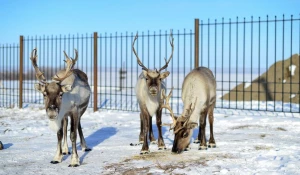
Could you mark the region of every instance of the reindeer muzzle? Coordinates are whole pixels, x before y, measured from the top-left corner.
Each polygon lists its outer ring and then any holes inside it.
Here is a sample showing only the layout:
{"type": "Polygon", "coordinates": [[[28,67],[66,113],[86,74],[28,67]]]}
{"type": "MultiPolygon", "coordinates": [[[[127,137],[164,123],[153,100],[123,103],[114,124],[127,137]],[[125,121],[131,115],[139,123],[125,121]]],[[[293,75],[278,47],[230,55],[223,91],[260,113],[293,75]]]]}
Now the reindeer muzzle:
{"type": "Polygon", "coordinates": [[[152,96],[156,96],[158,92],[158,91],[157,87],[151,87],[149,88],[149,92],[152,96]]]}
{"type": "Polygon", "coordinates": [[[56,107],[52,105],[46,110],[48,118],[51,120],[57,119],[56,118],[58,115],[59,109],[56,107]]]}

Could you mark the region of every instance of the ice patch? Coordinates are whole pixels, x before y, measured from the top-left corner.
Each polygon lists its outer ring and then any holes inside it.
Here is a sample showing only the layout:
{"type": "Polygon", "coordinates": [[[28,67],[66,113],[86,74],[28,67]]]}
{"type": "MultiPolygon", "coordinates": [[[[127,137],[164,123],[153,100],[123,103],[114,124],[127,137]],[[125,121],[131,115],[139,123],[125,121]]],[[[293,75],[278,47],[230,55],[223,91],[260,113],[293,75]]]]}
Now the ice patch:
{"type": "Polygon", "coordinates": [[[290,75],[293,76],[294,76],[295,71],[296,67],[296,65],[290,65],[289,67],[290,75]]]}

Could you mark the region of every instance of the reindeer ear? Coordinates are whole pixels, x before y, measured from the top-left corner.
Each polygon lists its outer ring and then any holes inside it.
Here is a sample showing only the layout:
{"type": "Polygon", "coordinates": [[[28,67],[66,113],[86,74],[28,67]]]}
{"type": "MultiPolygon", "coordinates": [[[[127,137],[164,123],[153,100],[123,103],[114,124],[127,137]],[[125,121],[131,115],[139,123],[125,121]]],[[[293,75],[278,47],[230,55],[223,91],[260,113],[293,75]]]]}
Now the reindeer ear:
{"type": "Polygon", "coordinates": [[[61,87],[62,91],[64,92],[68,92],[72,90],[72,85],[65,85],[61,87]]]}
{"type": "Polygon", "coordinates": [[[188,123],[187,128],[192,129],[196,128],[198,125],[198,123],[192,122],[193,123],[188,123]]]}
{"type": "Polygon", "coordinates": [[[142,70],[143,72],[144,77],[147,77],[148,73],[146,70],[142,70]]]}
{"type": "Polygon", "coordinates": [[[160,74],[160,79],[162,79],[162,80],[169,76],[170,72],[168,71],[164,72],[160,74]]]}
{"type": "Polygon", "coordinates": [[[45,89],[45,85],[39,84],[41,83],[35,83],[34,86],[35,90],[40,91],[38,92],[44,93],[45,89]]]}

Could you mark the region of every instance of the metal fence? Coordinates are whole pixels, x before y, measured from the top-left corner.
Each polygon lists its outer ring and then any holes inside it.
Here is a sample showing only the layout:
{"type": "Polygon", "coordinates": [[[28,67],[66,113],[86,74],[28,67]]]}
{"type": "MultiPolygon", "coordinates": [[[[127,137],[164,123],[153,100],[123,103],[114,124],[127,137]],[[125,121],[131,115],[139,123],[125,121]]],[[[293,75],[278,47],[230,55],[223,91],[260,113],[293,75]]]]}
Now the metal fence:
{"type": "Polygon", "coordinates": [[[300,35],[300,18],[294,18],[293,16],[285,17],[284,14],[281,18],[273,17],[258,18],[242,19],[237,18],[233,20],[213,20],[200,21],[199,26],[199,33],[200,65],[208,67],[214,72],[217,82],[217,91],[219,99],[217,102],[217,108],[244,109],[264,111],[273,111],[300,112],[299,106],[300,102],[299,93],[300,71],[299,71],[300,35]]]}
{"type": "Polygon", "coordinates": [[[19,45],[15,44],[8,44],[4,45],[0,45],[0,107],[4,107],[9,108],[18,107],[19,103],[19,73],[20,75],[19,68],[20,68],[19,63],[19,49],[20,49],[19,45]]]}
{"type": "MultiPolygon", "coordinates": [[[[261,18],[246,20],[246,19],[203,21],[195,20],[195,30],[172,31],[174,40],[174,52],[173,57],[167,69],[171,74],[166,79],[167,91],[174,87],[171,103],[175,113],[181,113],[182,108],[181,95],[181,85],[186,74],[190,72],[194,67],[201,66],[209,67],[215,74],[217,82],[217,101],[216,108],[243,109],[265,111],[282,111],[295,113],[300,112],[299,85],[300,80],[299,65],[299,55],[295,56],[291,59],[286,59],[300,52],[300,19],[291,17],[287,19],[283,16],[280,20],[276,16],[272,20],[267,17],[262,21],[261,18]],[[293,75],[290,70],[292,65],[293,75]]],[[[36,81],[29,57],[32,49],[37,48],[39,57],[38,64],[48,80],[59,70],[64,68],[64,50],[70,57],[74,56],[74,49],[78,49],[79,59],[75,66],[87,73],[92,91],[89,107],[95,110],[103,109],[131,111],[140,111],[135,96],[134,87],[141,70],[132,51],[131,45],[136,33],[127,33],[71,35],[20,37],[20,45],[6,45],[0,46],[0,107],[25,107],[36,104],[42,105],[42,95],[33,89],[33,85],[36,81]],[[12,79],[16,72],[22,72],[17,80],[12,79]]],[[[135,47],[144,65],[151,69],[162,67],[165,63],[164,58],[168,58],[171,53],[169,42],[170,31],[162,31],[148,32],[138,32],[139,37],[136,42],[135,47]]]]}

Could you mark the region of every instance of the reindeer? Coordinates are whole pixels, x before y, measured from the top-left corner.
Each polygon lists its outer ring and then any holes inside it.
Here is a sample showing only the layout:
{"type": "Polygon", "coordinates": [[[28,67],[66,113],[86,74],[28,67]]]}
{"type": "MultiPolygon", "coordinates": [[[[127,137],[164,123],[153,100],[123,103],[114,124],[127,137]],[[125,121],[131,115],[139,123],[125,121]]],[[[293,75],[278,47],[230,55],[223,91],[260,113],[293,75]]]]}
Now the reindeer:
{"type": "Polygon", "coordinates": [[[152,116],[156,114],[156,122],[159,134],[158,139],[158,146],[159,150],[166,149],[162,136],[161,123],[161,118],[162,112],[161,114],[160,106],[163,102],[160,98],[161,93],[161,89],[165,89],[165,84],[163,80],[170,75],[170,71],[162,72],[161,71],[167,68],[169,63],[172,58],[174,50],[173,40],[172,34],[170,34],[169,42],[172,48],[172,52],[168,60],[165,59],[166,64],[158,70],[157,69],[153,70],[149,69],[145,66],[143,64],[139,58],[135,50],[134,45],[135,42],[138,37],[138,34],[136,34],[132,46],[133,51],[137,59],[137,63],[142,67],[142,73],[140,74],[135,87],[136,96],[140,107],[140,129],[139,142],[143,144],[140,154],[149,154],[148,137],[147,135],[149,131],[149,138],[151,143],[155,143],[155,138],[153,134],[152,127],[152,116]]]}
{"type": "Polygon", "coordinates": [[[81,145],[83,151],[89,151],[91,150],[86,144],[82,131],[81,124],[80,120],[88,105],[91,91],[88,83],[86,74],[78,69],[73,69],[73,67],[76,62],[78,58],[78,53],[75,48],[76,59],[69,58],[67,54],[64,52],[66,59],[65,61],[67,65],[65,69],[58,71],[54,77],[53,77],[51,82],[47,82],[43,74],[39,69],[37,63],[37,49],[34,49],[31,54],[31,61],[36,73],[36,77],[40,83],[35,83],[35,89],[44,95],[44,103],[47,115],[49,119],[49,125],[51,129],[57,132],[57,137],[58,141],[56,154],[51,162],[53,164],[61,163],[63,155],[70,154],[68,150],[67,139],[67,134],[68,116],[70,116],[71,122],[70,134],[70,138],[72,143],[72,148],[71,163],[68,167],[76,167],[80,165],[79,159],[76,146],[77,133],[77,129],[80,137],[81,145]],[[62,149],[62,139],[64,136],[64,143],[62,149]]]}
{"type": "Polygon", "coordinates": [[[166,104],[160,108],[165,108],[170,111],[173,122],[170,126],[170,130],[174,130],[175,135],[172,150],[172,152],[180,154],[183,151],[189,149],[190,139],[193,133],[193,129],[198,126],[198,120],[200,125],[199,130],[198,136],[194,143],[200,143],[198,150],[207,149],[205,132],[207,113],[209,117],[210,129],[210,137],[208,147],[211,148],[215,148],[216,146],[213,133],[213,124],[214,118],[213,113],[215,105],[216,99],[216,81],[214,77],[212,72],[207,68],[203,67],[199,67],[191,71],[185,78],[182,87],[182,99],[184,106],[183,113],[179,116],[175,116],[168,102],[171,95],[171,91],[167,97],[163,91],[162,99],[166,99],[166,104]]]}

